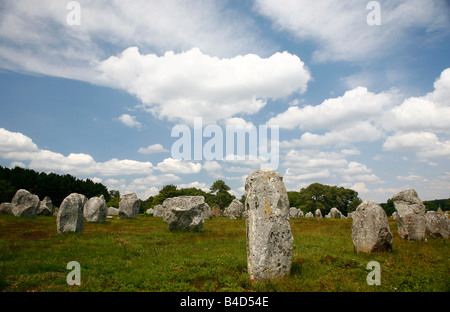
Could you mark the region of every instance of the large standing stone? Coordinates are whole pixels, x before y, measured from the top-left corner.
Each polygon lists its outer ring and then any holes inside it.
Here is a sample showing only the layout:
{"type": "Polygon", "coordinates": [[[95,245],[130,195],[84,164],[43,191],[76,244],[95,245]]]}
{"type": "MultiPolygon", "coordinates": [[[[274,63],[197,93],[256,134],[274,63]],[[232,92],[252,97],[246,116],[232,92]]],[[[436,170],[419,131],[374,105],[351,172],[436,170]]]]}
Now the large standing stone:
{"type": "Polygon", "coordinates": [[[298,209],[295,207],[291,207],[289,210],[289,214],[290,218],[295,219],[299,217],[299,209],[298,209]]]}
{"type": "Polygon", "coordinates": [[[140,205],[140,201],[136,194],[132,193],[130,194],[123,195],[119,203],[119,219],[135,219],[138,217],[140,205]]]}
{"type": "Polygon", "coordinates": [[[287,192],[280,174],[272,170],[258,170],[248,176],[245,183],[246,199],[245,205],[246,213],[247,251],[248,272],[251,278],[257,280],[263,280],[267,278],[277,278],[289,274],[291,267],[293,244],[293,237],[290,226],[290,220],[289,211],[290,207],[287,192]]]}
{"type": "Polygon", "coordinates": [[[390,230],[386,214],[382,207],[375,202],[366,200],[358,206],[356,210],[352,215],[352,233],[351,235],[353,243],[357,252],[363,252],[367,253],[388,251],[392,250],[393,236],[390,230]]]}
{"type": "Polygon", "coordinates": [[[226,216],[230,219],[242,219],[244,215],[244,205],[239,201],[240,200],[234,199],[233,200],[227,208],[225,208],[224,212],[224,216],[226,216]]]}
{"type": "Polygon", "coordinates": [[[53,205],[51,200],[50,197],[46,196],[40,203],[37,213],[37,215],[40,215],[49,216],[53,214],[53,205]]]}
{"type": "Polygon", "coordinates": [[[103,223],[107,220],[106,219],[108,212],[108,208],[104,198],[102,194],[100,197],[93,197],[89,199],[86,203],[84,207],[84,217],[88,222],[103,223]]]}
{"type": "Polygon", "coordinates": [[[332,207],[329,213],[326,217],[328,218],[341,219],[343,215],[342,214],[337,208],[333,207],[333,209],[332,207]]]}
{"type": "Polygon", "coordinates": [[[450,235],[450,219],[443,213],[439,211],[427,211],[425,215],[426,225],[426,232],[433,237],[440,237],[448,239],[450,235]]]}
{"type": "Polygon", "coordinates": [[[204,223],[204,213],[208,206],[205,202],[205,198],[202,196],[178,196],[180,197],[168,198],[163,202],[163,204],[165,211],[163,218],[168,224],[170,231],[197,232],[202,231],[204,223]]]}
{"type": "Polygon", "coordinates": [[[410,189],[398,193],[394,195],[393,200],[397,215],[398,233],[401,238],[411,240],[425,240],[425,232],[426,228],[425,215],[426,208],[414,189],[410,189]]]}
{"type": "Polygon", "coordinates": [[[75,232],[82,232],[84,225],[84,217],[83,212],[85,203],[87,202],[87,197],[81,194],[73,193],[65,198],[61,204],[58,211],[57,218],[57,229],[58,233],[75,232]]]}
{"type": "Polygon", "coordinates": [[[12,200],[11,205],[11,210],[14,216],[21,217],[28,217],[35,218],[38,210],[40,201],[38,195],[33,195],[25,189],[19,189],[15,194],[12,200]]]}
{"type": "Polygon", "coordinates": [[[165,210],[163,205],[157,205],[154,207],[154,211],[153,216],[156,217],[163,217],[164,215],[165,210]]]}

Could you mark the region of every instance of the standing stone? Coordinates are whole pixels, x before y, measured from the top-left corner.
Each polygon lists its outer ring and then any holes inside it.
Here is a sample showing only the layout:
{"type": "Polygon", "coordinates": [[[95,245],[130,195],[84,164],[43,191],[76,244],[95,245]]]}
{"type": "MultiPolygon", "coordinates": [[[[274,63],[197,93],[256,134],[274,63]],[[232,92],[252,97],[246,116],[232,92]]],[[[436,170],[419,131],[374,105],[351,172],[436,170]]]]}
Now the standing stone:
{"type": "Polygon", "coordinates": [[[305,218],[314,218],[314,216],[312,212],[309,212],[305,214],[305,218]]]}
{"type": "Polygon", "coordinates": [[[25,189],[19,189],[15,194],[12,200],[11,205],[11,210],[14,216],[21,217],[26,217],[35,218],[38,210],[40,201],[38,195],[33,195],[25,189]]]}
{"type": "Polygon", "coordinates": [[[127,219],[125,218],[133,219],[137,219],[139,212],[140,205],[140,201],[136,194],[133,193],[129,194],[123,195],[119,203],[119,219],[127,219]]]}
{"type": "Polygon", "coordinates": [[[330,211],[328,215],[329,215],[328,218],[341,219],[343,215],[342,214],[337,208],[333,207],[330,211]]]}
{"type": "Polygon", "coordinates": [[[150,208],[146,210],[146,214],[153,215],[154,213],[154,209],[152,208],[150,208]]]}
{"type": "Polygon", "coordinates": [[[213,207],[213,216],[215,217],[219,217],[221,213],[220,207],[217,205],[213,207]]]}
{"type": "Polygon", "coordinates": [[[397,212],[393,212],[392,217],[394,220],[397,220],[397,212]]]}
{"type": "Polygon", "coordinates": [[[93,197],[89,199],[86,203],[84,207],[84,217],[88,222],[103,223],[107,220],[106,219],[108,212],[108,208],[104,198],[102,194],[100,197],[93,197]]]}
{"type": "Polygon", "coordinates": [[[212,219],[213,217],[213,213],[210,207],[207,203],[205,203],[206,207],[205,205],[204,215],[204,219],[212,219]]]}
{"type": "Polygon", "coordinates": [[[0,214],[13,214],[12,211],[12,204],[10,203],[5,202],[0,205],[0,214]]]}
{"type": "Polygon", "coordinates": [[[109,206],[107,215],[110,216],[118,216],[119,212],[119,209],[114,207],[110,207],[109,206]]]}
{"type": "Polygon", "coordinates": [[[315,213],[315,217],[318,218],[322,218],[322,214],[320,210],[321,209],[316,209],[315,213]]]}
{"type": "Polygon", "coordinates": [[[425,215],[426,208],[414,189],[410,189],[398,193],[394,195],[393,200],[397,215],[398,234],[401,238],[409,240],[425,240],[425,232],[426,228],[425,215]]]}
{"type": "Polygon", "coordinates": [[[154,211],[153,216],[156,217],[162,217],[164,216],[164,212],[165,210],[163,205],[157,205],[154,207],[154,211]]]}
{"type": "Polygon", "coordinates": [[[239,200],[235,199],[233,199],[233,200],[227,208],[225,208],[224,213],[224,215],[228,217],[230,219],[242,219],[244,215],[244,206],[239,200]]]}
{"type": "Polygon", "coordinates": [[[390,230],[386,214],[382,207],[375,202],[366,200],[358,206],[356,210],[352,215],[352,232],[351,236],[356,252],[363,252],[367,253],[388,251],[392,250],[393,236],[390,230]]]}
{"type": "Polygon", "coordinates": [[[304,214],[302,210],[300,209],[298,209],[298,218],[304,217],[304,214]]]}
{"type": "Polygon", "coordinates": [[[425,215],[426,225],[426,233],[436,238],[440,237],[448,239],[450,235],[450,220],[444,213],[437,211],[427,211],[425,215]]]}
{"type": "Polygon", "coordinates": [[[277,278],[289,274],[291,267],[293,244],[293,236],[291,230],[289,212],[290,207],[287,192],[280,174],[272,170],[258,170],[248,176],[245,183],[246,199],[245,205],[246,213],[247,253],[248,271],[251,279],[258,280],[263,280],[269,278],[277,278]]]}
{"type": "Polygon", "coordinates": [[[298,209],[295,207],[291,207],[289,210],[289,212],[290,218],[294,219],[298,218],[299,214],[299,209],[298,209]]]}
{"type": "Polygon", "coordinates": [[[37,213],[37,215],[40,215],[49,216],[53,214],[53,205],[51,200],[50,197],[46,196],[40,203],[37,213]]]}
{"type": "Polygon", "coordinates": [[[180,197],[168,198],[163,202],[163,204],[165,211],[163,218],[168,223],[169,231],[198,232],[202,231],[204,223],[204,213],[208,206],[205,202],[205,198],[202,196],[178,196],[180,197]]]}
{"type": "Polygon", "coordinates": [[[58,211],[57,220],[57,229],[58,233],[75,232],[82,232],[84,225],[84,217],[83,212],[85,203],[87,202],[87,197],[81,194],[73,193],[65,198],[61,204],[58,211]]]}

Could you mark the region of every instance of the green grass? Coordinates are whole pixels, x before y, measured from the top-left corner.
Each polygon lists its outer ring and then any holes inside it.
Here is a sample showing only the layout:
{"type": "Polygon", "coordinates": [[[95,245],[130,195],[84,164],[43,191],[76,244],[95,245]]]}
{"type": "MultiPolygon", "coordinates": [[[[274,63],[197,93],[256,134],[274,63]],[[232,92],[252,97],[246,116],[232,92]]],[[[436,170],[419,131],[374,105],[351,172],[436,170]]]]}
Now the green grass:
{"type": "Polygon", "coordinates": [[[208,292],[245,291],[284,291],[288,292],[309,291],[345,292],[350,291],[450,291],[449,241],[442,239],[428,238],[428,242],[408,242],[398,238],[396,221],[390,220],[390,226],[394,236],[393,251],[388,253],[366,254],[355,254],[351,238],[351,220],[309,219],[290,220],[294,238],[294,248],[290,275],[280,279],[261,282],[250,282],[247,270],[245,221],[220,218],[205,221],[204,231],[200,233],[171,233],[162,219],[141,215],[135,220],[108,219],[104,224],[85,223],[83,233],[57,234],[56,229],[56,217],[18,218],[7,215],[0,215],[0,291],[125,291],[129,292],[150,291],[204,291],[208,292]],[[367,286],[366,278],[369,271],[365,267],[370,260],[378,261],[381,266],[381,286],[367,286]],[[66,277],[69,272],[65,267],[69,261],[78,261],[81,266],[81,286],[67,286],[66,277]]]}

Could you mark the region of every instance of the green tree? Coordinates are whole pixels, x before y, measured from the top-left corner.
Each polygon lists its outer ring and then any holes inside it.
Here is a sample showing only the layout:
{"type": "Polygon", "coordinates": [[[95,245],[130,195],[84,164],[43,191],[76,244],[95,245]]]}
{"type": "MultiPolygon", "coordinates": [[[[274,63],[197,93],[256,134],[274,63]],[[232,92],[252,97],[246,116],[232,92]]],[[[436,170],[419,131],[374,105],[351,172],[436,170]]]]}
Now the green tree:
{"type": "Polygon", "coordinates": [[[226,192],[230,190],[230,187],[226,185],[226,183],[222,180],[218,180],[214,182],[210,188],[210,191],[211,193],[226,192]]]}

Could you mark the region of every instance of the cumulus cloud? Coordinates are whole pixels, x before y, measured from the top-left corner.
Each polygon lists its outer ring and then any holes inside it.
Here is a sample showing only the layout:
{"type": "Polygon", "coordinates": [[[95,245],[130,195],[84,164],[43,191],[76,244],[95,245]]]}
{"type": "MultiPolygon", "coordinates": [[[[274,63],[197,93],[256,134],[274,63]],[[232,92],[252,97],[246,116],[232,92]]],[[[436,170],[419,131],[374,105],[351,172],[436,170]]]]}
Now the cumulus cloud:
{"type": "Polygon", "coordinates": [[[266,59],[254,54],[241,55],[231,58],[219,58],[205,54],[196,47],[181,53],[167,52],[161,56],[154,54],[141,54],[136,46],[125,50],[118,56],[113,56],[98,64],[97,69],[99,73],[97,83],[124,90],[140,99],[144,109],[152,113],[159,118],[173,121],[181,120],[192,124],[194,117],[203,117],[203,122],[211,122],[219,120],[226,120],[236,114],[253,114],[259,111],[266,103],[268,99],[285,97],[292,94],[305,92],[310,78],[310,73],[300,58],[287,52],[276,53],[266,59]]]}
{"type": "Polygon", "coordinates": [[[335,98],[330,98],[317,105],[307,105],[303,107],[293,106],[289,107],[287,111],[279,114],[268,121],[268,125],[278,125],[282,128],[289,129],[299,128],[303,130],[332,129],[338,129],[353,124],[357,121],[368,119],[374,119],[382,114],[384,109],[390,105],[392,101],[392,94],[388,92],[384,92],[377,94],[370,92],[364,87],[359,87],[345,92],[342,96],[335,98]]]}
{"type": "Polygon", "coordinates": [[[189,174],[201,172],[200,171],[202,167],[201,163],[196,163],[189,161],[177,159],[169,158],[165,158],[162,162],[158,163],[156,169],[164,173],[168,173],[189,174]]]}
{"type": "Polygon", "coordinates": [[[164,153],[169,152],[168,150],[164,148],[161,144],[154,144],[147,147],[138,149],[138,153],[145,154],[164,153]]]}
{"type": "Polygon", "coordinates": [[[122,114],[121,116],[117,118],[120,122],[128,127],[133,128],[137,128],[139,131],[142,127],[142,124],[136,120],[136,116],[132,116],[128,114],[122,114]]]}

